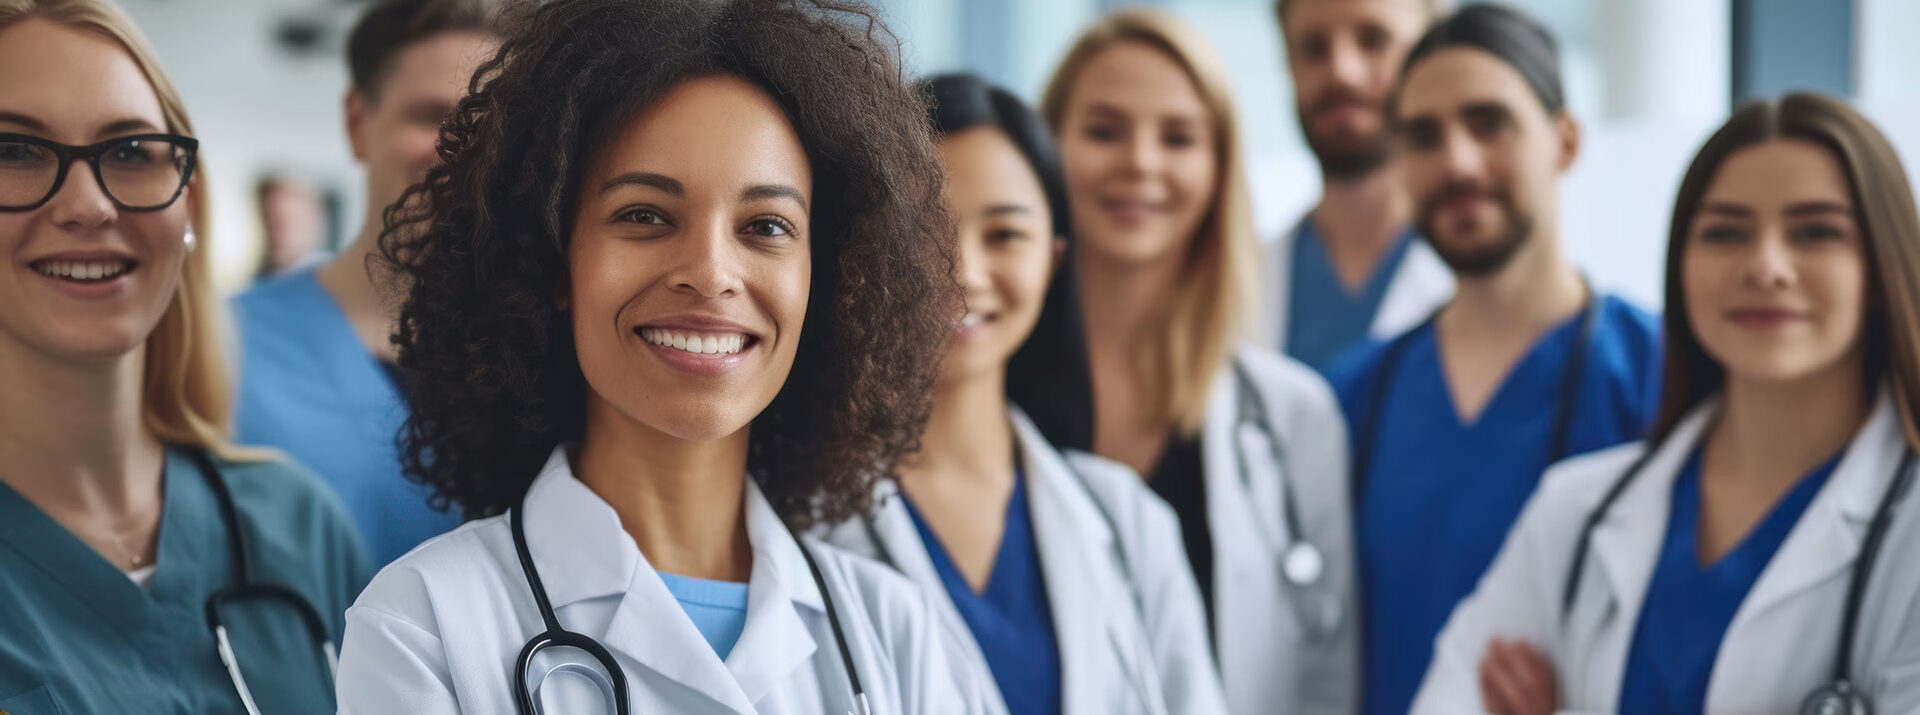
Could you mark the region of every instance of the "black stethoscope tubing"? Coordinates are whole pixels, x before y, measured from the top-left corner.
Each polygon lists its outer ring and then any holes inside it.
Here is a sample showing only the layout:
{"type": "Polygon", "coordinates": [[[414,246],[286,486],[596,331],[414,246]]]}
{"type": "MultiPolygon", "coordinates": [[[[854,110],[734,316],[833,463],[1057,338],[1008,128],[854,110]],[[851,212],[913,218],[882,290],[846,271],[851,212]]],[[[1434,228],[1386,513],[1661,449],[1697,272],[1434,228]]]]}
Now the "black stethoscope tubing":
{"type": "MultiPolygon", "coordinates": [[[[528,680],[534,657],[548,647],[574,647],[591,655],[606,672],[612,685],[617,715],[629,715],[629,686],[622,670],[610,652],[591,637],[564,629],[558,621],[528,547],[523,525],[524,495],[521,503],[510,510],[509,524],[517,556],[546,629],[527,641],[517,657],[514,690],[517,711],[522,715],[533,715],[537,712],[528,680]]],[[[789,531],[820,593],[829,623],[852,693],[857,715],[871,715],[871,707],[857,671],[827,583],[815,559],[798,536],[789,531]]]]}
{"type": "MultiPolygon", "coordinates": [[[[1802,712],[1808,715],[1847,715],[1871,713],[1870,703],[1851,681],[1852,653],[1866,590],[1892,520],[1894,508],[1911,488],[1916,454],[1907,449],[1890,478],[1890,483],[1875,511],[1850,581],[1842,618],[1838,649],[1829,684],[1813,691],[1802,705],[1802,712]]],[[[1612,507],[1658,452],[1658,445],[1651,445],[1639,456],[1610,487],[1601,500],[1583,521],[1564,582],[1561,603],[1562,619],[1569,617],[1576,603],[1592,535],[1612,507]]]]}

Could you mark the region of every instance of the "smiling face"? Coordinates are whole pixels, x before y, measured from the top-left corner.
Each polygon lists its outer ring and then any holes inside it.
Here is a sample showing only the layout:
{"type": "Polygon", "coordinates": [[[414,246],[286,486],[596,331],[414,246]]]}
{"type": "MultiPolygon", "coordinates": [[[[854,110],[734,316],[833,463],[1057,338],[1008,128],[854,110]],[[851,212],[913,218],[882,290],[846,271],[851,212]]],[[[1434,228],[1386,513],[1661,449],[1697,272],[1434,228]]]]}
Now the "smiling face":
{"type": "Polygon", "coordinates": [[[569,254],[570,284],[567,295],[579,362],[589,387],[589,416],[614,413],[659,432],[687,441],[711,441],[738,434],[776,397],[793,366],[811,288],[810,226],[811,170],[798,135],[774,100],[755,86],[729,75],[686,80],[619,127],[584,175],[569,254]]]}
{"type": "Polygon", "coordinates": [[[1006,133],[991,126],[979,126],[947,136],[939,145],[947,170],[946,199],[957,221],[961,279],[968,312],[949,344],[941,376],[943,381],[954,381],[984,374],[1004,374],[1007,363],[1032,332],[1044,304],[1050,279],[1064,250],[1064,241],[1052,235],[1052,215],[1039,177],[1006,133]]]}
{"type": "Polygon", "coordinates": [[[1516,68],[1491,54],[1476,49],[1457,47],[1438,50],[1419,60],[1409,69],[1398,99],[1398,135],[1406,184],[1418,207],[1418,226],[1436,251],[1462,277],[1472,277],[1496,273],[1532,242],[1536,233],[1555,229],[1558,175],[1571,165],[1578,148],[1578,127],[1565,112],[1548,112],[1516,68]]]}
{"type": "Polygon", "coordinates": [[[1386,101],[1404,58],[1430,18],[1429,9],[1419,0],[1293,0],[1287,4],[1284,26],[1288,65],[1293,79],[1299,122],[1308,143],[1328,176],[1336,178],[1362,177],[1384,164],[1391,155],[1391,140],[1386,121],[1386,101]]]}
{"type": "Polygon", "coordinates": [[[1864,237],[1856,221],[1855,202],[1843,171],[1831,152],[1803,140],[1773,140],[1737,151],[1725,160],[1704,196],[1687,235],[1682,261],[1687,318],[1703,349],[1734,378],[1789,382],[1857,363],[1861,357],[1868,281],[1864,237]]]}
{"type": "Polygon", "coordinates": [[[1075,78],[1059,128],[1061,156],[1078,238],[1086,255],[1117,263],[1150,263],[1178,259],[1191,244],[1214,201],[1218,181],[1217,138],[1211,113],[1187,72],[1167,52],[1137,41],[1120,41],[1094,55],[1075,78]]]}
{"type": "MultiPolygon", "coordinates": [[[[126,356],[142,345],[174,298],[187,253],[183,238],[188,226],[193,186],[167,208],[150,212],[121,211],[102,190],[88,161],[72,163],[58,193],[42,206],[26,212],[0,212],[0,254],[7,262],[0,274],[0,351],[28,350],[63,361],[112,359],[126,356]]],[[[87,145],[117,137],[169,131],[158,97],[133,58],[122,46],[107,37],[39,19],[26,19],[0,32],[0,111],[0,133],[24,134],[69,145],[87,145]]],[[[0,172],[14,151],[0,147],[0,172]]]]}

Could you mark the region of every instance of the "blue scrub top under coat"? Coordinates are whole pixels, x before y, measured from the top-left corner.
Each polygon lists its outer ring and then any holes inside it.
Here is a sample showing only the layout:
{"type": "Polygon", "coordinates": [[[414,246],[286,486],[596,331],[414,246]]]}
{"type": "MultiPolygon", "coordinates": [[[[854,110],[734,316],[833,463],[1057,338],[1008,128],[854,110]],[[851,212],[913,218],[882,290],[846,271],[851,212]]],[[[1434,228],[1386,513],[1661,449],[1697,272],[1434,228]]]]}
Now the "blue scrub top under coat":
{"type": "MultiPolygon", "coordinates": [[[[203,608],[210,594],[235,584],[228,533],[216,497],[189,451],[169,447],[165,464],[162,510],[152,577],[145,589],[9,486],[0,482],[0,710],[19,715],[113,713],[193,713],[197,715],[239,715],[243,706],[221,661],[203,608]]],[[[250,542],[255,581],[283,584],[313,604],[336,645],[343,634],[344,613],[373,573],[364,550],[337,499],[312,475],[277,462],[230,462],[215,458],[250,542]]],[[[334,689],[323,658],[295,608],[276,602],[236,602],[222,611],[241,669],[262,712],[278,715],[333,713],[334,689]]]]}
{"type": "Polygon", "coordinates": [[[1701,458],[1697,448],[1675,481],[1665,538],[1634,633],[1626,664],[1619,704],[1624,715],[1705,713],[1707,690],[1722,641],[1741,604],[1840,461],[1837,455],[1801,479],[1740,542],[1711,566],[1701,567],[1698,554],[1698,519],[1701,506],[1701,458]]]}
{"type": "MultiPolygon", "coordinates": [[[[1549,463],[1554,417],[1565,369],[1579,333],[1580,315],[1551,330],[1518,362],[1472,423],[1462,424],[1442,371],[1432,324],[1415,329],[1382,405],[1369,474],[1354,476],[1359,485],[1356,530],[1364,627],[1363,657],[1364,711],[1370,715],[1405,714],[1431,660],[1434,641],[1454,607],[1470,593],[1490,564],[1549,463]]],[[[1569,433],[1567,457],[1639,439],[1657,408],[1660,353],[1656,318],[1616,298],[1604,296],[1581,374],[1569,433]]],[[[1330,371],[1357,450],[1361,443],[1387,342],[1358,347],[1330,371]]]]}
{"type": "Polygon", "coordinates": [[[1000,547],[984,593],[975,593],[910,498],[902,499],[952,601],[980,647],[1011,715],[1057,715],[1062,710],[1062,679],[1057,638],[1027,501],[1024,471],[1017,472],[1000,547]]]}
{"type": "Polygon", "coordinates": [[[340,496],[379,568],[426,540],[460,525],[460,514],[434,510],[428,505],[429,489],[403,476],[397,439],[408,412],[392,378],[360,341],[345,315],[310,270],[271,279],[232,300],[239,341],[238,385],[235,421],[237,443],[273,447],[321,477],[340,496]]]}
{"type": "Polygon", "coordinates": [[[749,590],[747,583],[702,579],[659,572],[659,577],[721,660],[726,659],[742,634],[746,625],[749,590]]]}
{"type": "Polygon", "coordinates": [[[1349,293],[1341,282],[1309,216],[1298,224],[1294,237],[1290,267],[1286,346],[1288,355],[1323,373],[1341,356],[1368,337],[1382,302],[1410,246],[1417,236],[1411,228],[1405,230],[1373,269],[1358,293],[1349,293]]]}

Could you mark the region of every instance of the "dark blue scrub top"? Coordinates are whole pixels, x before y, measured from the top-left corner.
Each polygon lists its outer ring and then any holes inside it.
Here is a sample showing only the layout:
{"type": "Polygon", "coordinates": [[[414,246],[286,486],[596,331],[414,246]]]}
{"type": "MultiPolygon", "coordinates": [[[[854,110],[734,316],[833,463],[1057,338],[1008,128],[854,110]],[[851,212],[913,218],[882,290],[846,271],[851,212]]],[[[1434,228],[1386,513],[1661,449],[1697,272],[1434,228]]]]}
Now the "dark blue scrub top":
{"type": "MultiPolygon", "coordinates": [[[[193,713],[197,715],[242,715],[242,704],[220,659],[203,609],[210,594],[234,584],[228,532],[219,514],[216,497],[188,452],[170,447],[167,459],[154,576],[145,589],[10,487],[0,483],[0,710],[18,715],[116,713],[193,713]]],[[[280,583],[300,594],[316,608],[336,646],[344,630],[344,613],[372,575],[367,556],[338,501],[314,476],[277,462],[230,462],[216,458],[249,539],[255,582],[280,583]]],[[[334,713],[334,689],[324,660],[295,609],[277,602],[247,601],[222,609],[239,665],[260,710],[274,715],[334,713]]]]}
{"type": "Polygon", "coordinates": [[[403,476],[396,437],[408,414],[393,373],[364,348],[343,312],[317,280],[313,269],[273,278],[243,293],[231,303],[237,327],[239,378],[234,420],[237,443],[273,447],[319,476],[338,494],[372,555],[376,570],[426,540],[460,525],[461,515],[429,507],[430,489],[403,476]]]}
{"type": "Polygon", "coordinates": [[[1301,221],[1296,228],[1290,266],[1286,346],[1288,355],[1324,373],[1336,359],[1366,339],[1383,300],[1416,234],[1411,227],[1402,232],[1395,244],[1382,258],[1357,293],[1349,293],[1340,282],[1310,217],[1301,221]]]}
{"type": "Polygon", "coordinates": [[[1712,565],[1702,567],[1698,554],[1698,520],[1701,507],[1701,458],[1697,448],[1675,480],[1665,540],[1641,610],[1628,656],[1619,703],[1622,715],[1705,713],[1707,691],[1721,643],[1742,602],[1838,464],[1838,454],[1802,478],[1740,542],[1712,565]]]}
{"type": "MultiPolygon", "coordinates": [[[[1356,524],[1364,622],[1363,651],[1364,713],[1401,715],[1407,711],[1431,660],[1433,642],[1457,603],[1469,594],[1492,561],[1548,464],[1554,420],[1563,374],[1578,338],[1579,315],[1550,331],[1520,360],[1474,422],[1462,424],[1442,372],[1432,325],[1416,327],[1382,407],[1369,475],[1354,475],[1359,486],[1356,524]]],[[[1568,441],[1569,457],[1638,439],[1657,408],[1659,365],[1658,325],[1654,317],[1616,298],[1604,296],[1580,378],[1568,441]]],[[[1358,347],[1329,373],[1349,422],[1355,450],[1360,448],[1387,341],[1358,347]]]]}
{"type": "Polygon", "coordinates": [[[1018,474],[1007,512],[1005,532],[984,593],[974,592],[910,499],[903,499],[948,593],[980,647],[1012,715],[1060,714],[1062,683],[1057,640],[1025,492],[1024,472],[1018,474]]]}

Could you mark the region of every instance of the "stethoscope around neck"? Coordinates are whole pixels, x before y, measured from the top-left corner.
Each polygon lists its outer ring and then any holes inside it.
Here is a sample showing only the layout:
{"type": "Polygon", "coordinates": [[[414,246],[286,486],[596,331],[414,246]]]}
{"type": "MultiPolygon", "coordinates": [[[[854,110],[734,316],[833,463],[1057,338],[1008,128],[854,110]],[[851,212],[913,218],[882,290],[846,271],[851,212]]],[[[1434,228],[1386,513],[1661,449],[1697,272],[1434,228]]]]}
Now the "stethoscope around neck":
{"type": "MultiPolygon", "coordinates": [[[[589,677],[602,687],[604,695],[612,701],[616,715],[629,715],[629,685],[619,664],[604,646],[589,636],[564,629],[559,623],[529,549],[524,530],[524,494],[521,502],[509,511],[509,525],[517,556],[542,620],[545,630],[526,641],[517,658],[513,688],[517,712],[521,715],[535,715],[541,712],[535,701],[537,687],[529,685],[537,656],[552,648],[573,648],[586,653],[597,662],[606,678],[589,677]]],[[[872,715],[871,705],[860,680],[828,586],[814,558],[800,538],[788,529],[821,596],[827,618],[847,677],[855,708],[853,715],[872,715]]],[[[562,672],[599,675],[581,664],[562,664],[547,671],[541,679],[562,672]]]]}
{"type": "MultiPolygon", "coordinates": [[[[1906,448],[1874,513],[1851,577],[1844,607],[1837,651],[1829,682],[1810,693],[1802,703],[1800,711],[1803,715],[1871,715],[1872,707],[1865,694],[1857,688],[1851,677],[1853,647],[1867,587],[1891,525],[1894,509],[1911,488],[1914,477],[1915,453],[1906,448]]],[[[1611,508],[1636,479],[1659,450],[1659,445],[1650,445],[1618,478],[1583,522],[1563,586],[1561,613],[1563,619],[1570,617],[1577,602],[1586,558],[1590,549],[1592,536],[1611,508]]]]}
{"type": "MultiPolygon", "coordinates": [[[[1343,609],[1337,599],[1309,599],[1306,594],[1325,591],[1327,560],[1324,551],[1304,532],[1291,472],[1286,466],[1286,449],[1254,381],[1240,361],[1230,360],[1237,395],[1235,431],[1229,438],[1234,442],[1242,487],[1251,491],[1252,480],[1250,462],[1243,435],[1266,441],[1268,456],[1276,471],[1282,506],[1282,527],[1286,541],[1276,566],[1282,583],[1293,596],[1290,600],[1302,624],[1312,635],[1323,636],[1337,630],[1343,609]]],[[[1254,521],[1258,526],[1265,523],[1256,517],[1254,521]]]]}

